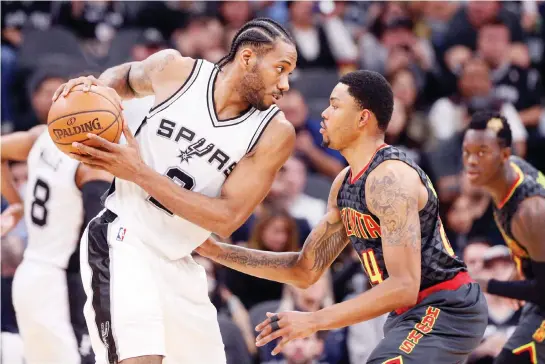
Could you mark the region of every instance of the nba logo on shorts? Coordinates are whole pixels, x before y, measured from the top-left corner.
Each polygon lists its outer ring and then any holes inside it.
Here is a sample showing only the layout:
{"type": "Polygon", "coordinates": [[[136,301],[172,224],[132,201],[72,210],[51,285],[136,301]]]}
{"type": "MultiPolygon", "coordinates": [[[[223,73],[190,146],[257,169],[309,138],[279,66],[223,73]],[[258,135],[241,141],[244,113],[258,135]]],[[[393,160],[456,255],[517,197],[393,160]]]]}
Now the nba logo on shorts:
{"type": "Polygon", "coordinates": [[[124,239],[125,234],[126,232],[126,228],[121,227],[118,232],[116,240],[119,241],[123,241],[124,239]]]}

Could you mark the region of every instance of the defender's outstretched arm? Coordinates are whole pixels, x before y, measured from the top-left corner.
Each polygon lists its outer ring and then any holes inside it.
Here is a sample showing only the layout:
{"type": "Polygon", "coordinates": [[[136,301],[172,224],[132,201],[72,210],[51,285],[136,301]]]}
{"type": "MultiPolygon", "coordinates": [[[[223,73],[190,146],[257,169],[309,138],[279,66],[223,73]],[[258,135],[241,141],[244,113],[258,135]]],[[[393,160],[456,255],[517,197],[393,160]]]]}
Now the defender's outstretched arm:
{"type": "Polygon", "coordinates": [[[228,244],[220,243],[210,238],[196,250],[200,254],[228,267],[253,276],[289,284],[304,288],[308,287],[318,280],[323,273],[346,246],[349,241],[346,234],[336,202],[338,191],[347,170],[339,174],[333,184],[330,193],[328,204],[328,211],[321,221],[313,230],[306,240],[302,250],[298,252],[276,253],[256,250],[228,244]]]}

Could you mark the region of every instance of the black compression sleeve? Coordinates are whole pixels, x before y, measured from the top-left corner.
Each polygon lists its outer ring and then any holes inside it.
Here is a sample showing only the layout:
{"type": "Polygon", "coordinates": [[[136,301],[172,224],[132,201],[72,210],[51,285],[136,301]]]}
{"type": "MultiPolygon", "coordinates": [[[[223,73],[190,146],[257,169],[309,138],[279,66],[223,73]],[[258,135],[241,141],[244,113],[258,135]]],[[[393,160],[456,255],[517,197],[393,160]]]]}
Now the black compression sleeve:
{"type": "Polygon", "coordinates": [[[101,197],[110,186],[110,182],[105,181],[101,180],[93,180],[84,184],[81,189],[82,193],[84,212],[84,221],[83,223],[84,229],[90,221],[104,208],[101,202],[101,197]]]}
{"type": "Polygon", "coordinates": [[[539,262],[531,261],[532,271],[535,277],[534,279],[521,281],[498,281],[493,279],[489,281],[487,289],[489,293],[505,297],[532,302],[540,306],[545,308],[545,262],[539,262]]]}

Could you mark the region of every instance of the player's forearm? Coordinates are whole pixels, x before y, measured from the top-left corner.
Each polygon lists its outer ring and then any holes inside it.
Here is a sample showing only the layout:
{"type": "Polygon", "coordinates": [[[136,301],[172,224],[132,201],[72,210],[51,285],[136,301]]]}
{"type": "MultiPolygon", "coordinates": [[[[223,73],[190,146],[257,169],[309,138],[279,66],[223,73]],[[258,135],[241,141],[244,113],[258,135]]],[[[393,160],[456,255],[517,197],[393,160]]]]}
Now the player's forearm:
{"type": "Polygon", "coordinates": [[[128,62],[130,63],[125,63],[118,66],[112,67],[106,70],[100,75],[99,80],[103,81],[107,86],[113,88],[118,93],[121,98],[126,99],[130,99],[138,96],[131,87],[129,83],[129,78],[131,67],[138,62],[128,62]]]}
{"type": "Polygon", "coordinates": [[[7,162],[1,162],[1,193],[8,202],[9,204],[22,203],[22,200],[16,188],[11,171],[7,162]]]}
{"type": "Polygon", "coordinates": [[[300,287],[309,286],[297,265],[300,254],[295,252],[276,253],[245,248],[239,246],[222,243],[215,243],[211,248],[217,250],[212,254],[204,254],[214,261],[225,266],[249,275],[282,283],[294,285],[300,287]]]}
{"type": "Polygon", "coordinates": [[[160,202],[163,206],[174,214],[183,218],[205,229],[225,238],[229,237],[236,228],[238,228],[245,219],[241,223],[236,213],[230,209],[225,200],[218,198],[209,197],[202,194],[189,191],[181,187],[168,178],[157,173],[148,166],[145,163],[132,181],[138,185],[154,198],[160,202]]]}
{"type": "Polygon", "coordinates": [[[318,330],[332,330],[352,325],[361,322],[369,320],[399,308],[415,304],[418,293],[418,288],[415,289],[414,285],[400,280],[389,278],[378,285],[358,296],[354,298],[325,308],[314,313],[314,317],[316,324],[318,330]]]}

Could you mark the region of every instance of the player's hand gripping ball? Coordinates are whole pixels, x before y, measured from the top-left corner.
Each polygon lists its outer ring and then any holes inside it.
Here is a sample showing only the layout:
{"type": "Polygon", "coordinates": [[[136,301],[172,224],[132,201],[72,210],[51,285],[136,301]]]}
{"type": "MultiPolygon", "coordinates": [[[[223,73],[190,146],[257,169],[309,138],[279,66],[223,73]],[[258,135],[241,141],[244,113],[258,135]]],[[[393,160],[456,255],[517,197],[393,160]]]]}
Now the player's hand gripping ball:
{"type": "MultiPolygon", "coordinates": [[[[97,146],[86,134],[92,134],[99,135],[110,142],[118,143],[121,135],[123,122],[122,109],[119,97],[113,89],[98,85],[89,80],[89,85],[83,82],[77,83],[78,78],[70,81],[59,88],[56,93],[48,115],[48,131],[53,141],[60,150],[68,155],[72,153],[81,154],[79,150],[73,147],[72,143],[77,142],[91,146],[97,146]]],[[[90,79],[82,77],[83,81],[90,79]]]]}

